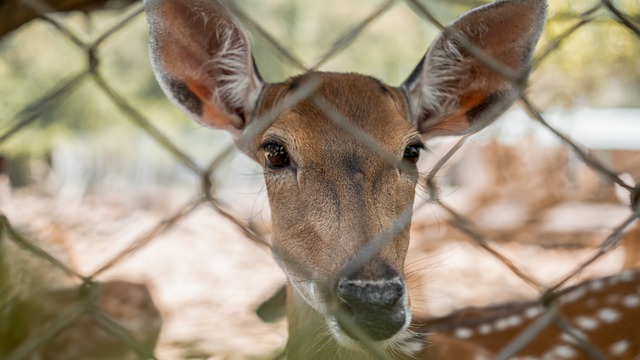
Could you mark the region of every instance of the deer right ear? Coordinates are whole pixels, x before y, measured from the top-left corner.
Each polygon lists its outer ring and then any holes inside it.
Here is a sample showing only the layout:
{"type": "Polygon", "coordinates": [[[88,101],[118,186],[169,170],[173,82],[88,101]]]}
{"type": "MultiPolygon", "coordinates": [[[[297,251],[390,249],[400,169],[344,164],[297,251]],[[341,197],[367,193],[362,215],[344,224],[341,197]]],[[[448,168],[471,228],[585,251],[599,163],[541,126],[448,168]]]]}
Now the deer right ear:
{"type": "Polygon", "coordinates": [[[458,135],[467,134],[480,129],[488,124],[508,108],[515,99],[518,90],[513,83],[495,72],[463,47],[450,33],[454,32],[463,37],[498,63],[517,74],[526,75],[534,49],[544,26],[547,6],[545,0],[498,0],[465,13],[454,22],[441,36],[436,39],[421,62],[401,87],[408,98],[418,131],[426,137],[441,135],[458,135]]]}
{"type": "Polygon", "coordinates": [[[158,81],[166,94],[179,108],[193,119],[206,125],[225,129],[237,134],[250,120],[259,95],[264,85],[256,69],[252,58],[250,44],[246,35],[223,6],[213,0],[145,0],[145,8],[150,36],[150,50],[153,70],[158,81]]]}

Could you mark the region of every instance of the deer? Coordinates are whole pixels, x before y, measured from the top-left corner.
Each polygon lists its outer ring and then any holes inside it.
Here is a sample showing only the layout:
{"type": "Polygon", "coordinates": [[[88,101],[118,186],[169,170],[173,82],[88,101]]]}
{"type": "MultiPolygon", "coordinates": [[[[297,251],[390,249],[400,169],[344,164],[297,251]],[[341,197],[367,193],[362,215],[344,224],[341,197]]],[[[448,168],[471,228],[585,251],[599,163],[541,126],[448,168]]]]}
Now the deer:
{"type": "MultiPolygon", "coordinates": [[[[145,0],[151,63],[157,81],[167,97],[191,119],[201,124],[231,133],[238,148],[261,166],[272,215],[272,255],[286,275],[285,307],[289,335],[280,359],[480,359],[496,355],[516,333],[506,331],[526,326],[540,314],[524,305],[475,312],[467,317],[485,330],[479,330],[456,317],[449,319],[449,328],[428,319],[412,318],[404,268],[409,242],[409,228],[419,175],[417,164],[428,138],[450,135],[468,135],[487,126],[516,100],[523,91],[534,50],[545,24],[547,4],[544,0],[500,0],[468,11],[443,30],[401,85],[392,87],[373,77],[355,73],[322,72],[315,69],[278,83],[265,83],[255,63],[248,36],[226,5],[214,0],[145,0]],[[490,320],[500,321],[507,316],[509,326],[490,325],[490,320]]],[[[601,331],[624,322],[629,336],[620,340],[607,355],[638,355],[640,321],[621,321],[638,315],[637,300],[638,273],[626,274],[624,284],[597,293],[617,296],[628,304],[595,320],[578,322],[585,332],[597,321],[601,331]]],[[[557,351],[546,358],[578,358],[586,354],[574,342],[559,350],[546,343],[522,354],[524,358],[543,358],[550,351],[557,351]]],[[[576,314],[598,311],[570,290],[559,295],[561,306],[577,306],[576,314]]],[[[551,327],[539,337],[550,343],[561,343],[557,328],[551,327]]],[[[574,291],[606,286],[590,284],[579,285],[574,291]]],[[[602,295],[591,300],[602,301],[602,295]]]]}

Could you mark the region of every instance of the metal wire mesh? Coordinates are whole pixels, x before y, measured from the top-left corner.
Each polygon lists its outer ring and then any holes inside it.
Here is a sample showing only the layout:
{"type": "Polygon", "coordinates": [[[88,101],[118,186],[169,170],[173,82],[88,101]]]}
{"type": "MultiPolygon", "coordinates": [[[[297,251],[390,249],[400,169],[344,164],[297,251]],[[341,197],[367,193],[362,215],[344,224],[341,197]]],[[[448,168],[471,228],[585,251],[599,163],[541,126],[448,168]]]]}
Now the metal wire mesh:
{"type": "MultiPolygon", "coordinates": [[[[123,14],[122,19],[89,42],[76,35],[65,22],[51,16],[49,4],[38,0],[22,0],[22,4],[37,13],[41,21],[47,22],[57,29],[59,36],[66,38],[86,56],[86,66],[75,74],[57,84],[23,108],[14,119],[5,123],[0,136],[0,145],[18,137],[29,137],[28,129],[54,109],[85,82],[89,81],[121,111],[122,117],[140,129],[185,168],[190,170],[200,184],[189,201],[154,227],[134,238],[126,248],[90,273],[82,274],[15,228],[5,216],[0,219],[2,242],[9,242],[34,255],[38,260],[75,278],[80,300],[42,329],[9,349],[1,348],[4,359],[28,359],[41,346],[49,342],[82,317],[89,315],[104,332],[131,350],[138,358],[155,358],[151,346],[103,313],[99,304],[101,275],[134,254],[143,251],[161,235],[176,226],[188,215],[203,207],[210,207],[236,227],[249,240],[267,248],[270,243],[268,236],[255,229],[255,223],[236,216],[215,194],[216,183],[213,176],[222,161],[231,154],[231,148],[223,151],[203,167],[175,143],[119,91],[115,89],[101,70],[101,55],[107,41],[137,18],[143,16],[143,4],[136,4],[123,14]]],[[[498,249],[493,240],[469,219],[448,204],[446,196],[440,196],[439,175],[458,151],[464,150],[468,143],[468,138],[463,138],[450,149],[420,181],[428,195],[416,205],[414,211],[427,205],[439,207],[446,215],[447,221],[508,268],[537,292],[545,308],[544,316],[506,347],[496,358],[508,359],[529,343],[539,331],[549,326],[557,326],[570,333],[576,329],[562,318],[554,301],[542,301],[544,299],[554,299],[556,293],[591,264],[618,246],[624,235],[640,215],[640,188],[620,176],[581,145],[549,124],[537,105],[524,91],[526,83],[516,75],[508,73],[489,57],[478,53],[479,58],[494,70],[515,83],[520,89],[520,103],[529,115],[530,121],[537,122],[558,139],[582,162],[609,182],[614,183],[626,191],[631,202],[626,219],[610,231],[590,258],[550,285],[537,279],[518,266],[498,249]]],[[[308,65],[281,44],[260,24],[231,3],[228,4],[231,10],[253,34],[267,45],[293,68],[302,72],[319,69],[357,39],[360,33],[395,6],[409,6],[426,21],[444,29],[427,5],[415,0],[388,0],[378,5],[367,17],[356,23],[328,47],[319,58],[308,65]]],[[[547,45],[538,51],[533,70],[558,49],[580,29],[603,20],[601,12],[636,36],[640,36],[640,30],[636,20],[614,3],[604,0],[580,14],[557,14],[575,19],[572,26],[548,41],[547,45]]],[[[406,209],[392,226],[360,250],[350,265],[356,267],[378,251],[386,243],[393,233],[411,221],[410,209],[406,209]]],[[[336,125],[353,135],[354,139],[384,158],[394,159],[366,135],[353,127],[319,98],[315,102],[336,125]]],[[[306,97],[313,89],[315,83],[309,82],[288,99],[293,103],[306,97]]],[[[594,360],[604,357],[586,341],[578,343],[594,360]]],[[[5,317],[16,303],[6,300],[0,311],[5,317]]],[[[275,108],[268,116],[272,122],[280,112],[292,104],[282,104],[282,109],[275,108]]],[[[384,355],[373,344],[369,349],[375,357],[385,359],[384,355]]],[[[0,278],[6,275],[0,271],[0,278]]]]}

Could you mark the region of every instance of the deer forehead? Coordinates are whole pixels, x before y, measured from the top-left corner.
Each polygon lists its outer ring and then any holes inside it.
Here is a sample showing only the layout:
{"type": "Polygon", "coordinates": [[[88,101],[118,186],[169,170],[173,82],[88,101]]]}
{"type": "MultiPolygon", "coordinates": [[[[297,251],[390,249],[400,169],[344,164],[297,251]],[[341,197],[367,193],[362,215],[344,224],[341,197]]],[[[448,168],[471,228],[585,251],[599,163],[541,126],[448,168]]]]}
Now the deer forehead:
{"type": "Polygon", "coordinates": [[[301,83],[314,76],[319,84],[313,95],[305,99],[280,115],[257,141],[263,142],[272,139],[282,140],[293,155],[312,157],[362,153],[372,152],[357,139],[345,127],[355,129],[378,147],[389,153],[401,155],[404,148],[412,139],[419,139],[419,134],[409,121],[406,101],[403,94],[397,89],[386,85],[373,78],[357,74],[315,73],[291,79],[286,82],[268,86],[264,91],[258,113],[262,113],[274,106],[285,97],[298,89],[301,83]]]}

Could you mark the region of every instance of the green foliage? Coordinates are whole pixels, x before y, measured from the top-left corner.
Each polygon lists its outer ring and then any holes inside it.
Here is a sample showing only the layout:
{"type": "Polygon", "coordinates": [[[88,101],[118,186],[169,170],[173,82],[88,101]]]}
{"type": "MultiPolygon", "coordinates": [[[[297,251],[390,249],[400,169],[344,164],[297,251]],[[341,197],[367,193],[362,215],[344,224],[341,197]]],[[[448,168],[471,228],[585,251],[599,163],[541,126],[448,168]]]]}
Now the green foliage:
{"type": "MultiPolygon", "coordinates": [[[[589,22],[579,27],[569,36],[544,60],[542,65],[532,76],[534,89],[547,106],[577,107],[582,106],[609,107],[640,107],[640,42],[640,38],[627,28],[615,21],[610,12],[601,6],[599,1],[572,2],[568,1],[552,1],[550,5],[550,18],[547,24],[542,42],[543,48],[579,23],[578,15],[582,14],[591,9],[597,9],[591,15],[585,17],[589,22]]],[[[640,13],[640,1],[620,1],[615,4],[631,18],[638,20],[640,13]]]]}

